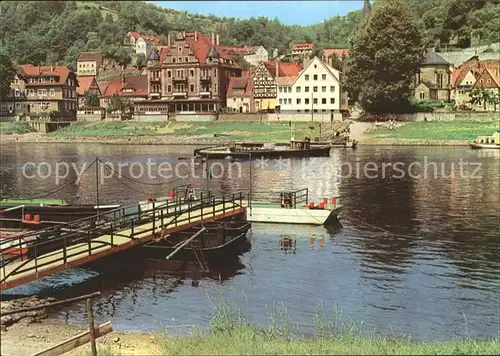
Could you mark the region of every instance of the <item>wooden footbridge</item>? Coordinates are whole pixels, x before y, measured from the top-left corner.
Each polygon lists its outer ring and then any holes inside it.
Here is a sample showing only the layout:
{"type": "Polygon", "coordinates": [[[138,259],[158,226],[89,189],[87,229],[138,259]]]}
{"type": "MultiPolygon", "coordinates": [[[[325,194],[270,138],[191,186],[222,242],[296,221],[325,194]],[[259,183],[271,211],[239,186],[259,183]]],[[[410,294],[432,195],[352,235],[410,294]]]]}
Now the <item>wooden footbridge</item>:
{"type": "Polygon", "coordinates": [[[167,237],[170,233],[182,231],[205,222],[221,220],[244,213],[243,195],[239,193],[218,197],[203,197],[190,201],[176,201],[152,202],[135,210],[131,206],[109,211],[104,214],[41,230],[0,240],[0,292],[64,270],[69,269],[162,237],[167,237]],[[8,249],[17,248],[21,251],[21,256],[5,256],[8,249]]]}

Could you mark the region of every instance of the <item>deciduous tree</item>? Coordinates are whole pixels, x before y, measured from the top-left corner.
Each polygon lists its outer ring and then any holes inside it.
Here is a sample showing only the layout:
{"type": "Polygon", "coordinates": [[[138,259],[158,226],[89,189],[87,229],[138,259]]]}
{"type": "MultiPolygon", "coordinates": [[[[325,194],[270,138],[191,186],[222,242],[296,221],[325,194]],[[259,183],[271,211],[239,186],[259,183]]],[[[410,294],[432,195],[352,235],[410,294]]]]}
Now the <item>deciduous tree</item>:
{"type": "Polygon", "coordinates": [[[359,101],[365,111],[376,113],[402,111],[407,109],[412,81],[422,59],[421,38],[416,20],[413,13],[403,0],[386,0],[375,5],[369,18],[357,32],[346,64],[345,77],[345,84],[351,98],[359,101]]]}
{"type": "Polygon", "coordinates": [[[10,86],[13,81],[16,74],[16,71],[9,56],[3,53],[0,53],[0,94],[2,100],[7,95],[10,90],[10,86]]]}

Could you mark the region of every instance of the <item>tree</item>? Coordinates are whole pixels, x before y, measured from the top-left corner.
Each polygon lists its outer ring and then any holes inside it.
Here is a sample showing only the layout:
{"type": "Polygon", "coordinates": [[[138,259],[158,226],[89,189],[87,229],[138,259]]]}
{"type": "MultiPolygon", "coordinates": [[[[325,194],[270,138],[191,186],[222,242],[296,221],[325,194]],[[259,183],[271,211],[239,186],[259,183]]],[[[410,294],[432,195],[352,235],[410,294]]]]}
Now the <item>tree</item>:
{"type": "Polygon", "coordinates": [[[84,95],[84,106],[87,107],[99,107],[99,98],[95,93],[88,91],[86,91],[84,95]]]}
{"type": "Polygon", "coordinates": [[[495,106],[495,111],[496,109],[496,95],[492,94],[490,90],[485,88],[475,88],[471,91],[470,96],[470,103],[474,105],[483,105],[483,108],[485,112],[487,109],[487,104],[491,104],[495,106]]]}
{"type": "Polygon", "coordinates": [[[12,63],[10,57],[3,53],[0,53],[0,90],[1,100],[6,97],[10,90],[10,86],[13,81],[16,74],[16,70],[12,63]]]}
{"type": "Polygon", "coordinates": [[[332,54],[329,59],[330,62],[333,68],[343,71],[344,65],[346,61],[347,57],[346,55],[342,55],[342,56],[336,54],[332,54]]]}
{"type": "Polygon", "coordinates": [[[421,39],[417,22],[409,8],[403,0],[387,0],[376,3],[369,18],[355,34],[346,66],[344,82],[351,99],[358,100],[366,112],[379,113],[391,111],[405,111],[409,105],[410,89],[414,76],[417,72],[423,56],[421,48],[421,39]]]}
{"type": "Polygon", "coordinates": [[[133,104],[127,99],[121,97],[116,94],[114,94],[110,99],[107,106],[107,112],[111,113],[112,112],[119,112],[120,114],[125,112],[133,108],[133,104]]]}

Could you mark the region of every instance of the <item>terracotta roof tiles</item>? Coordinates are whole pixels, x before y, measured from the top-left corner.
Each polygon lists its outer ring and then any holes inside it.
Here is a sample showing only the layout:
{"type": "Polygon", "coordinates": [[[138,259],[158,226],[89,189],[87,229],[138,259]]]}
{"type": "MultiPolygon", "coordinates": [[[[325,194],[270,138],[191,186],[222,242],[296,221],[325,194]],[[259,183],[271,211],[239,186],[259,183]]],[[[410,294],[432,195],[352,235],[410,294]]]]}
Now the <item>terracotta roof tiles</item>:
{"type": "Polygon", "coordinates": [[[132,75],[130,76],[119,76],[114,78],[108,82],[104,92],[102,92],[103,96],[107,97],[112,96],[116,94],[120,96],[148,96],[148,80],[147,76],[139,75],[132,75]],[[133,89],[133,92],[129,93],[124,91],[124,89],[133,89]]]}
{"type": "Polygon", "coordinates": [[[17,66],[17,74],[26,77],[31,77],[52,76],[57,78],[57,82],[33,83],[27,83],[27,85],[37,85],[41,86],[46,85],[63,85],[66,81],[68,77],[72,72],[69,68],[62,66],[50,67],[52,66],[41,66],[25,65],[17,66]]]}
{"type": "Polygon", "coordinates": [[[253,83],[252,78],[235,77],[231,77],[229,82],[228,87],[227,97],[252,97],[253,83]],[[243,89],[243,92],[240,90],[243,89]]]}

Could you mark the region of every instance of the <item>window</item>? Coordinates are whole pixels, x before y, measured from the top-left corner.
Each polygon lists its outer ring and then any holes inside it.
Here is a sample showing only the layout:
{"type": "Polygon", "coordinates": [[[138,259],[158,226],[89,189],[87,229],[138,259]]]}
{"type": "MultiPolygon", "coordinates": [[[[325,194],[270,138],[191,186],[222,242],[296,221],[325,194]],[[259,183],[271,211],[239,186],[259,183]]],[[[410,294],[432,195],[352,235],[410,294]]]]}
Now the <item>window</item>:
{"type": "Polygon", "coordinates": [[[178,48],[178,52],[181,53],[182,53],[182,46],[179,46],[178,48]]]}
{"type": "Polygon", "coordinates": [[[53,78],[51,77],[49,81],[51,82],[55,82],[55,78],[53,78]]]}
{"type": "Polygon", "coordinates": [[[167,70],[167,77],[170,78],[171,78],[171,71],[169,70],[167,70]]]}
{"type": "Polygon", "coordinates": [[[480,83],[484,83],[484,79],[482,79],[481,78],[480,83]]]}
{"type": "Polygon", "coordinates": [[[307,85],[305,88],[305,92],[309,92],[309,88],[307,85]]]}
{"type": "Polygon", "coordinates": [[[15,96],[18,97],[20,96],[20,90],[19,89],[15,89],[15,96]]]}
{"type": "Polygon", "coordinates": [[[488,78],[487,83],[491,83],[491,79],[489,79],[488,78]]]}
{"type": "Polygon", "coordinates": [[[316,80],[314,81],[318,80],[318,76],[316,73],[313,77],[313,80],[316,80]]]}
{"type": "Polygon", "coordinates": [[[322,86],[322,92],[326,92],[327,88],[326,86],[322,86]]]}
{"type": "Polygon", "coordinates": [[[313,101],[314,104],[317,104],[318,103],[318,99],[316,98],[314,98],[313,101]]]}
{"type": "Polygon", "coordinates": [[[288,104],[291,104],[292,103],[292,99],[290,98],[288,98],[288,104]]]}
{"type": "Polygon", "coordinates": [[[283,101],[282,99],[279,99],[279,104],[282,105],[283,101]]]}
{"type": "Polygon", "coordinates": [[[322,74],[322,80],[326,80],[326,74],[322,74]]]}
{"type": "Polygon", "coordinates": [[[171,92],[172,90],[172,86],[171,85],[167,85],[167,92],[171,92]]]}
{"type": "Polygon", "coordinates": [[[14,84],[19,84],[19,79],[16,77],[14,80],[14,84]]]}
{"type": "Polygon", "coordinates": [[[283,91],[283,87],[280,87],[279,90],[280,93],[284,92],[283,91]]]}
{"type": "Polygon", "coordinates": [[[184,58],[185,62],[189,62],[189,58],[187,57],[184,58]]]}
{"type": "Polygon", "coordinates": [[[172,57],[172,63],[176,63],[176,58],[174,57],[172,57]]]}
{"type": "Polygon", "coordinates": [[[326,104],[327,103],[326,98],[322,98],[322,104],[326,104]]]}
{"type": "Polygon", "coordinates": [[[190,76],[192,77],[196,76],[194,75],[194,71],[192,68],[190,71],[190,76]]]}
{"type": "Polygon", "coordinates": [[[330,104],[335,104],[335,98],[331,98],[330,100],[330,104]]]}
{"type": "Polygon", "coordinates": [[[296,99],[296,104],[301,104],[301,99],[299,98],[296,99]]]}
{"type": "Polygon", "coordinates": [[[21,107],[21,103],[17,102],[16,103],[15,105],[16,109],[20,109],[21,107]]]}
{"type": "Polygon", "coordinates": [[[35,96],[35,92],[34,89],[29,89],[28,92],[28,96],[35,96]]]}
{"type": "Polygon", "coordinates": [[[296,93],[300,93],[301,91],[301,87],[299,86],[297,87],[296,88],[296,93]]]}
{"type": "Polygon", "coordinates": [[[214,92],[217,93],[217,84],[214,84],[214,92]]]}
{"type": "Polygon", "coordinates": [[[335,92],[335,86],[330,86],[330,92],[335,92]]]}
{"type": "Polygon", "coordinates": [[[305,103],[306,105],[309,104],[309,98],[305,98],[305,103]]]}
{"type": "Polygon", "coordinates": [[[309,75],[305,75],[305,80],[308,81],[309,79],[309,75]]]}
{"type": "Polygon", "coordinates": [[[425,99],[425,93],[421,92],[423,93],[420,93],[419,97],[421,98],[419,99],[425,99]]]}
{"type": "Polygon", "coordinates": [[[190,84],[190,92],[194,92],[194,85],[192,84],[190,84]]]}
{"type": "Polygon", "coordinates": [[[318,111],[318,109],[314,109],[314,113],[317,113],[318,111]]]}
{"type": "Polygon", "coordinates": [[[236,102],[236,98],[233,98],[233,102],[236,102]]]}
{"type": "Polygon", "coordinates": [[[318,92],[318,87],[316,86],[313,87],[313,92],[318,92]]]}
{"type": "Polygon", "coordinates": [[[217,77],[217,69],[214,69],[214,77],[217,77]]]}
{"type": "Polygon", "coordinates": [[[55,89],[50,89],[49,91],[49,95],[52,97],[56,96],[55,95],[55,89]]]}

